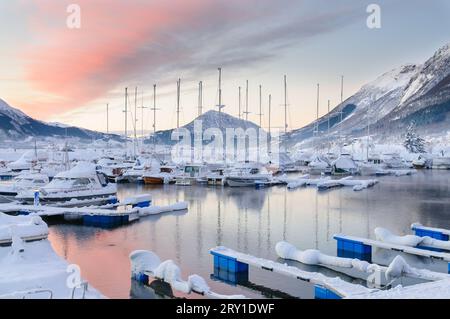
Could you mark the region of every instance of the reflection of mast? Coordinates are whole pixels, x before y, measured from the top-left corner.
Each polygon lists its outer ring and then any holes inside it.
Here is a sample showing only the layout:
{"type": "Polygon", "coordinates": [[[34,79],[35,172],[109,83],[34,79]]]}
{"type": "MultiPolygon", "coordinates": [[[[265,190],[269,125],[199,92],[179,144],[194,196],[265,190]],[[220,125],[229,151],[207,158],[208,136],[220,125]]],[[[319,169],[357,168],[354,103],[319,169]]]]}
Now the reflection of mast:
{"type": "Polygon", "coordinates": [[[181,252],[180,233],[179,216],[176,216],[175,221],[175,251],[176,259],[179,264],[181,264],[181,252]]]}
{"type": "Polygon", "coordinates": [[[318,222],[319,224],[318,207],[318,195],[316,192],[315,209],[314,223],[315,239],[315,249],[318,249],[318,237],[319,229],[318,222]]]}
{"type": "Polygon", "coordinates": [[[268,193],[267,202],[267,251],[270,251],[271,247],[271,234],[270,229],[271,231],[270,218],[270,196],[268,193]]]}
{"type": "Polygon", "coordinates": [[[287,200],[286,196],[287,196],[286,190],[285,189],[284,196],[284,213],[283,230],[283,240],[286,241],[287,241],[287,207],[287,200]]]}
{"type": "Polygon", "coordinates": [[[218,208],[217,219],[217,238],[216,242],[217,246],[221,246],[222,240],[222,236],[221,219],[221,202],[222,201],[218,200],[218,205],[217,210],[218,208]]]}
{"type": "Polygon", "coordinates": [[[202,229],[202,205],[201,201],[198,201],[197,216],[197,255],[199,259],[201,255],[201,254],[203,250],[203,246],[202,229]]]}
{"type": "Polygon", "coordinates": [[[339,233],[342,233],[343,226],[342,217],[342,195],[340,192],[339,201],[339,233]]]}
{"type": "Polygon", "coordinates": [[[330,238],[330,198],[329,193],[328,191],[327,200],[327,221],[326,230],[327,228],[326,237],[326,241],[329,242],[330,238]]]}

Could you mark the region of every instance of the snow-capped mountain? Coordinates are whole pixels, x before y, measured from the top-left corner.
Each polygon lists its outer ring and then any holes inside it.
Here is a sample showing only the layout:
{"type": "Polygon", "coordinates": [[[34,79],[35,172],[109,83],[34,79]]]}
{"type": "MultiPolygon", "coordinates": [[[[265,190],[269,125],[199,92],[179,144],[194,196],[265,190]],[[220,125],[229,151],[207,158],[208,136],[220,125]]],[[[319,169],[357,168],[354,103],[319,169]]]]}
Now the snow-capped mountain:
{"type": "Polygon", "coordinates": [[[355,94],[339,105],[327,115],[303,128],[290,132],[283,142],[290,146],[301,142],[306,143],[314,136],[321,139],[325,138],[333,140],[338,136],[348,139],[367,135],[367,128],[370,123],[370,136],[375,135],[380,138],[399,135],[403,134],[407,126],[414,120],[418,130],[427,134],[441,131],[445,135],[450,128],[450,44],[440,49],[427,61],[422,65],[407,64],[383,74],[374,81],[364,86],[355,94]],[[330,123],[330,128],[328,131],[328,123],[330,123]]]}
{"type": "Polygon", "coordinates": [[[57,124],[51,124],[33,119],[21,111],[8,105],[4,100],[0,99],[0,140],[22,140],[31,136],[41,138],[54,138],[62,137],[76,138],[82,140],[87,140],[108,138],[113,139],[119,139],[119,136],[115,135],[109,135],[85,129],[57,124]]]}
{"type": "MultiPolygon", "coordinates": [[[[227,128],[235,129],[240,128],[244,130],[244,131],[251,127],[257,131],[260,127],[252,122],[243,120],[235,117],[223,112],[219,113],[219,111],[211,110],[198,117],[194,120],[180,129],[187,129],[191,134],[191,140],[194,141],[194,127],[196,120],[198,124],[201,123],[201,129],[204,135],[205,130],[212,129],[220,129],[225,136],[227,128]]],[[[167,130],[156,132],[156,143],[159,144],[174,144],[178,142],[172,139],[172,134],[176,129],[167,130]]],[[[146,143],[155,143],[155,137],[151,136],[150,138],[146,140],[146,143]]]]}

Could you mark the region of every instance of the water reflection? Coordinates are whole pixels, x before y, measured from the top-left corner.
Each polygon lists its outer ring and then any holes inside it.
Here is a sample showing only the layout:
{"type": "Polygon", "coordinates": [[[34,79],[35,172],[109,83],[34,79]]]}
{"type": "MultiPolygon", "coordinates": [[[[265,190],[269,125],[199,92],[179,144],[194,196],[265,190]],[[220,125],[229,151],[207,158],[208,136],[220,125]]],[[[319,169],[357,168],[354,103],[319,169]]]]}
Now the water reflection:
{"type": "MultiPolygon", "coordinates": [[[[136,249],[152,250],[160,256],[162,260],[171,259],[181,266],[183,278],[194,273],[203,276],[213,290],[225,294],[244,294],[249,297],[277,296],[276,290],[295,297],[308,298],[312,296],[312,286],[281,277],[251,269],[249,281],[252,287],[265,287],[275,292],[264,294],[261,290],[240,286],[234,287],[212,279],[213,264],[209,249],[221,245],[264,258],[276,260],[274,245],[281,240],[287,240],[301,249],[316,248],[328,254],[336,255],[336,243],[332,238],[333,234],[342,233],[357,236],[374,238],[373,229],[377,227],[385,227],[399,234],[409,234],[411,223],[416,222],[433,227],[450,228],[450,221],[446,213],[450,211],[449,172],[424,171],[412,176],[380,178],[380,183],[372,189],[360,192],[345,188],[319,193],[313,188],[303,188],[289,192],[284,186],[258,190],[211,187],[179,187],[174,185],[158,186],[132,185],[120,185],[119,196],[123,198],[138,193],[148,192],[152,194],[155,205],[165,205],[180,201],[189,201],[189,212],[150,216],[128,226],[107,230],[77,225],[53,225],[50,229],[50,239],[57,252],[69,261],[80,265],[84,277],[109,297],[128,298],[142,295],[130,280],[129,253],[136,249]]],[[[442,264],[407,255],[408,261],[419,266],[441,269],[442,264]]],[[[373,261],[386,262],[393,257],[387,251],[375,251],[373,261]]],[[[315,269],[324,272],[329,270],[315,269]]]]}

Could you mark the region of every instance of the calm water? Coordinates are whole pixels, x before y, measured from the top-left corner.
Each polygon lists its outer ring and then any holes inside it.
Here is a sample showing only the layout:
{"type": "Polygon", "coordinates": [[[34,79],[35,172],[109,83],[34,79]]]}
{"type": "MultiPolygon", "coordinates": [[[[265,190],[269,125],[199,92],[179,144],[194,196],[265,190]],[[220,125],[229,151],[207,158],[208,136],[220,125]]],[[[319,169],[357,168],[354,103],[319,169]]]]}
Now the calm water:
{"type": "MultiPolygon", "coordinates": [[[[231,286],[213,279],[213,261],[208,249],[221,245],[264,258],[277,259],[274,248],[278,241],[286,240],[302,249],[315,248],[329,254],[336,254],[336,243],[331,237],[337,233],[374,238],[373,231],[375,227],[385,227],[400,235],[410,233],[410,225],[415,222],[434,227],[450,228],[450,192],[449,187],[450,171],[422,171],[413,176],[380,178],[380,183],[371,189],[356,193],[349,187],[319,193],[315,188],[305,188],[289,191],[283,186],[263,190],[202,187],[182,187],[171,185],[156,187],[141,185],[119,185],[119,197],[123,198],[133,194],[147,192],[153,194],[154,205],[164,205],[180,201],[189,201],[189,212],[146,217],[133,224],[111,230],[75,225],[53,225],[50,229],[50,239],[58,254],[81,267],[83,276],[106,296],[114,298],[149,298],[170,295],[170,289],[158,282],[154,282],[151,288],[134,283],[130,278],[130,266],[128,256],[135,249],[153,250],[163,260],[172,259],[181,267],[183,278],[195,273],[205,278],[214,291],[225,294],[243,294],[249,297],[291,297],[310,298],[314,295],[310,285],[251,268],[249,282],[246,286],[231,286]]],[[[322,272],[331,276],[337,276],[330,270],[298,265],[300,268],[322,272]]],[[[375,259],[389,258],[386,251],[381,251],[375,259]]],[[[411,260],[423,265],[427,260],[411,260]]],[[[437,269],[444,265],[431,265],[437,269]]]]}

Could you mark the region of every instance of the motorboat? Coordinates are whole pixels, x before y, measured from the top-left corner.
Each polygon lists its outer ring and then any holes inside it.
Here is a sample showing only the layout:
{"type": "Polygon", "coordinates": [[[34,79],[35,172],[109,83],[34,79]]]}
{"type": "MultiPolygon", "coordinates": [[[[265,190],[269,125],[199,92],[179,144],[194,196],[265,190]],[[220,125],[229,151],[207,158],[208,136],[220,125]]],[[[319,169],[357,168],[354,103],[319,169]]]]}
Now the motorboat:
{"type": "Polygon", "coordinates": [[[417,158],[412,161],[412,164],[415,169],[427,169],[432,167],[433,163],[433,161],[428,157],[424,154],[420,154],[417,158]]]}
{"type": "Polygon", "coordinates": [[[308,173],[312,175],[314,175],[331,174],[332,170],[332,168],[330,164],[327,159],[321,156],[315,156],[310,162],[308,165],[308,173]]]}
{"type": "Polygon", "coordinates": [[[181,174],[180,174],[175,177],[176,183],[176,185],[187,186],[194,185],[202,182],[206,177],[209,172],[208,168],[206,165],[200,164],[189,164],[185,165],[183,170],[181,174]]]}
{"type": "Polygon", "coordinates": [[[393,153],[391,153],[387,154],[383,154],[381,158],[387,169],[404,169],[411,168],[411,164],[410,166],[403,158],[401,158],[399,154],[393,153]]]}
{"type": "Polygon", "coordinates": [[[217,167],[210,168],[210,172],[206,175],[206,180],[208,185],[213,186],[224,186],[226,183],[226,173],[227,169],[225,167],[221,166],[217,166],[217,167]]]}
{"type": "Polygon", "coordinates": [[[178,173],[178,169],[176,166],[164,165],[160,167],[159,172],[145,172],[142,177],[145,184],[155,185],[160,184],[167,184],[174,183],[175,181],[175,177],[176,177],[178,173]]]}
{"type": "Polygon", "coordinates": [[[0,185],[0,202],[9,202],[14,201],[16,196],[21,192],[28,191],[34,191],[38,190],[43,187],[49,183],[49,178],[47,175],[39,173],[23,173],[16,177],[15,177],[12,183],[4,184],[0,185]]]}
{"type": "Polygon", "coordinates": [[[132,168],[134,163],[126,162],[122,160],[111,157],[101,157],[97,162],[97,171],[102,173],[106,175],[108,182],[112,183],[116,183],[117,179],[119,179],[123,175],[125,171],[132,168]]]}
{"type": "Polygon", "coordinates": [[[117,177],[116,181],[119,183],[133,183],[137,182],[142,181],[142,177],[144,173],[153,171],[154,172],[159,170],[160,164],[159,162],[153,159],[137,159],[135,163],[132,168],[125,170],[122,175],[117,177]]]}
{"type": "Polygon", "coordinates": [[[255,186],[255,182],[267,182],[271,181],[273,177],[272,173],[267,170],[262,164],[258,163],[247,162],[240,164],[236,165],[226,176],[226,183],[231,187],[244,187],[255,186]]]}
{"type": "Polygon", "coordinates": [[[350,154],[341,154],[336,160],[332,162],[332,174],[335,175],[354,175],[358,173],[359,169],[355,162],[350,154]]]}
{"type": "MultiPolygon", "coordinates": [[[[39,189],[39,202],[42,204],[49,204],[65,206],[73,206],[99,205],[107,203],[116,196],[117,190],[117,185],[108,183],[105,175],[97,172],[95,164],[81,162],[71,169],[67,171],[57,174],[50,183],[39,189]]],[[[35,203],[35,191],[24,191],[17,194],[16,199],[25,203],[35,203]]]]}
{"type": "Polygon", "coordinates": [[[449,170],[450,168],[450,157],[440,156],[441,157],[437,157],[433,158],[433,162],[432,167],[434,169],[449,170]]]}

